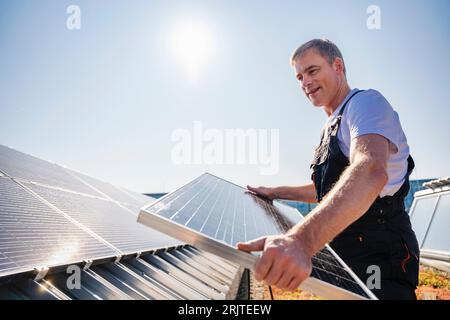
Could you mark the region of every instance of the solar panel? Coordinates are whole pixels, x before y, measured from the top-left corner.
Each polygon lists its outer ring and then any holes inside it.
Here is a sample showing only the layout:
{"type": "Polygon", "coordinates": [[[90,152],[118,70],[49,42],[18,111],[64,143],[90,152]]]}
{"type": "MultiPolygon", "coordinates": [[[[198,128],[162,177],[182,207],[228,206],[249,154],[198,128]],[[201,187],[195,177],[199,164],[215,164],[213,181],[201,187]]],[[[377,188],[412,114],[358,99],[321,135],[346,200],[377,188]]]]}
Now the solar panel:
{"type": "Polygon", "coordinates": [[[415,204],[411,213],[411,223],[420,247],[423,243],[432,218],[435,211],[436,205],[438,201],[438,197],[431,196],[433,197],[417,198],[415,204]]]}
{"type": "MultiPolygon", "coordinates": [[[[240,251],[235,248],[237,242],[247,241],[265,235],[284,233],[303,218],[298,211],[277,201],[268,201],[249,193],[243,188],[227,181],[206,173],[184,186],[142,209],[137,221],[217,255],[250,269],[254,269],[257,256],[240,251]]],[[[313,257],[313,270],[310,278],[304,281],[301,288],[315,293],[327,298],[338,299],[377,299],[328,245],[313,257]]]]}
{"type": "Polygon", "coordinates": [[[157,199],[154,198],[143,194],[142,194],[129,190],[125,188],[119,188],[123,191],[129,194],[130,196],[134,197],[141,207],[150,203],[157,199]]]}
{"type": "Polygon", "coordinates": [[[123,252],[132,252],[156,249],[162,247],[172,246],[181,244],[180,242],[166,235],[156,231],[149,233],[148,229],[136,222],[136,214],[113,202],[105,199],[97,198],[32,184],[24,183],[25,186],[29,188],[54,206],[94,232],[118,249],[123,252]]]}
{"type": "Polygon", "coordinates": [[[27,270],[31,270],[39,266],[50,266],[59,264],[113,256],[119,253],[106,245],[84,230],[70,221],[60,213],[51,208],[11,179],[6,177],[0,177],[0,276],[27,270]]]}
{"type": "Polygon", "coordinates": [[[9,176],[27,181],[31,181],[43,184],[66,189],[91,195],[100,196],[100,194],[72,176],[62,167],[57,165],[17,151],[4,146],[0,145],[0,170],[9,176]]]}
{"type": "Polygon", "coordinates": [[[105,197],[119,202],[128,204],[132,204],[140,206],[151,203],[153,201],[151,197],[147,197],[146,202],[144,202],[127,192],[121,189],[110,184],[83,174],[72,170],[66,169],[69,173],[80,179],[105,197]]]}
{"type": "Polygon", "coordinates": [[[424,240],[423,244],[423,248],[438,251],[446,252],[450,252],[450,239],[449,235],[450,217],[450,193],[445,193],[440,195],[438,204],[435,210],[424,240]]]}
{"type": "Polygon", "coordinates": [[[151,202],[153,198],[137,195],[130,191],[121,189],[87,176],[0,145],[0,276],[23,271],[29,271],[41,266],[47,267],[81,261],[86,259],[90,260],[180,245],[179,241],[157,231],[149,234],[148,229],[136,222],[136,218],[142,205],[151,202]]]}
{"type": "Polygon", "coordinates": [[[125,208],[131,213],[135,216],[137,217],[139,214],[142,206],[126,204],[121,204],[121,206],[125,208]]]}

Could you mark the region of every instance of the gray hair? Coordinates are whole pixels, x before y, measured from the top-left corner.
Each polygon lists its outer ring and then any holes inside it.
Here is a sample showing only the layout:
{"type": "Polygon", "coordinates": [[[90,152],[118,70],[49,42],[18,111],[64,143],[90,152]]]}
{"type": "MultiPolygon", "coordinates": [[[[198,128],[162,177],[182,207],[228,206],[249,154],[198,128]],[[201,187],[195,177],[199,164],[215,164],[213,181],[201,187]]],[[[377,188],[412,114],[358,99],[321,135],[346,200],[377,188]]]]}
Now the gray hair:
{"type": "Polygon", "coordinates": [[[313,49],[317,51],[321,56],[327,60],[330,65],[334,62],[336,58],[340,58],[344,64],[344,75],[346,75],[346,69],[343,57],[341,52],[337,46],[334,43],[327,39],[313,39],[303,44],[294,51],[290,59],[291,65],[293,65],[296,59],[303,55],[307,50],[313,49]]]}

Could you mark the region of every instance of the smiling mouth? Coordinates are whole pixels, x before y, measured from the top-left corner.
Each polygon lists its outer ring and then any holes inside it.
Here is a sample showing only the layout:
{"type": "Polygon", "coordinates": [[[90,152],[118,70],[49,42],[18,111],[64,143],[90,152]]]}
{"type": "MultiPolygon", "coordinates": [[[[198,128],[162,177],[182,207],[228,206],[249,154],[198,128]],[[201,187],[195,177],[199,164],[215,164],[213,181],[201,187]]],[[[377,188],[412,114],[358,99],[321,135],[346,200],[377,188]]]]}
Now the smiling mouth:
{"type": "Polygon", "coordinates": [[[317,88],[307,93],[309,97],[310,96],[314,94],[317,93],[320,88],[320,87],[317,88]]]}

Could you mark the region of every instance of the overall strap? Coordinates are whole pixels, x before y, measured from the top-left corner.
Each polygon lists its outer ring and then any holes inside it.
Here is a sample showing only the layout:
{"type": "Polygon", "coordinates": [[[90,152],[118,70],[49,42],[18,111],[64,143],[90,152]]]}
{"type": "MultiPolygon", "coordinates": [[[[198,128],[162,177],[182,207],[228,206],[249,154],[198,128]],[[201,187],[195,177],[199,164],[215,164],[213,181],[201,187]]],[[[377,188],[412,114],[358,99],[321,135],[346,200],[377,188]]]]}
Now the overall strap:
{"type": "Polygon", "coordinates": [[[355,92],[349,97],[340,110],[337,116],[334,120],[331,126],[330,131],[331,136],[335,136],[336,135],[339,128],[342,117],[346,107],[350,100],[357,94],[364,91],[365,90],[359,90],[355,92]]]}
{"type": "Polygon", "coordinates": [[[348,103],[353,97],[354,96],[359,93],[364,91],[366,90],[359,90],[355,92],[354,92],[345,103],[341,109],[338,116],[342,117],[342,115],[348,103]]]}

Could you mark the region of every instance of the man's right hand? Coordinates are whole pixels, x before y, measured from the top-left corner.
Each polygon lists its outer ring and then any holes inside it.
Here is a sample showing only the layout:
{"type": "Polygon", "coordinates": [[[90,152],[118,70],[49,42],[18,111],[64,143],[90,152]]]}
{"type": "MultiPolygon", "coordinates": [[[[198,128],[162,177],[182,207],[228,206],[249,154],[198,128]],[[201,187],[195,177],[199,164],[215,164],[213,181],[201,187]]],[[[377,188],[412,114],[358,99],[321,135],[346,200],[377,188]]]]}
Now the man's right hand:
{"type": "Polygon", "coordinates": [[[254,187],[247,185],[247,189],[251,192],[257,195],[270,200],[274,200],[276,197],[274,190],[274,188],[265,187],[259,186],[261,187],[254,187]]]}
{"type": "Polygon", "coordinates": [[[269,285],[274,285],[283,290],[293,291],[298,288],[301,283],[311,274],[312,268],[312,254],[306,250],[305,242],[300,238],[293,234],[278,235],[266,236],[243,243],[239,242],[236,244],[238,249],[247,252],[262,251],[262,255],[257,261],[255,268],[255,279],[258,281],[264,281],[269,285]]]}

